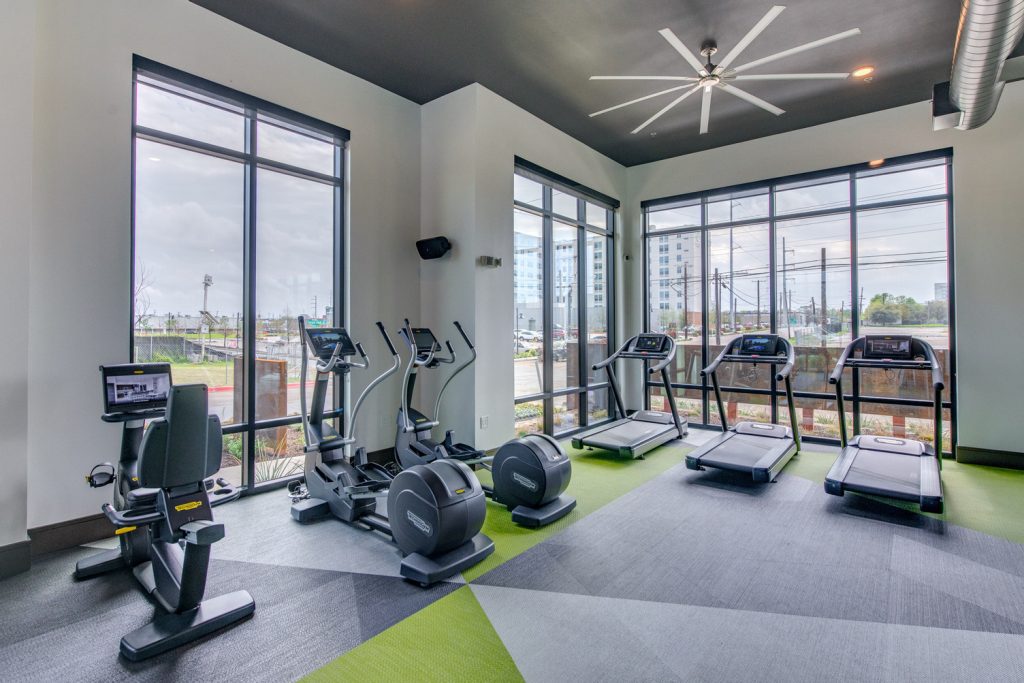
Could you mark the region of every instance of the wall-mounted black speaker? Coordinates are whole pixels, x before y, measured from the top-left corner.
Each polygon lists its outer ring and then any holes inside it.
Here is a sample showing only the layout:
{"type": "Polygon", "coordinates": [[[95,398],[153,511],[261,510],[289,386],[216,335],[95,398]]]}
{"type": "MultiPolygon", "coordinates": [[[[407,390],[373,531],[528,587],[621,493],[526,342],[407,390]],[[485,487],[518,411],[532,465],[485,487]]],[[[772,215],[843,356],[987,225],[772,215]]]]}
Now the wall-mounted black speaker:
{"type": "Polygon", "coordinates": [[[451,243],[445,236],[440,236],[416,241],[416,247],[421,258],[425,260],[441,258],[446,253],[451,250],[451,243]]]}

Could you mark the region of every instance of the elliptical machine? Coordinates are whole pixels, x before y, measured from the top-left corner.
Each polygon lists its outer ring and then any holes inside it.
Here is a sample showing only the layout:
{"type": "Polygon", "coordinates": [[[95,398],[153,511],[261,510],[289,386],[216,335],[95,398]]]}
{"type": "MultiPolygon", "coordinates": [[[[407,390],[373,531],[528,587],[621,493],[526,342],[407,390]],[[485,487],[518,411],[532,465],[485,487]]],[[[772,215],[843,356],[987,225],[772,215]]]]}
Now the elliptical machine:
{"type": "Polygon", "coordinates": [[[94,489],[116,483],[112,504],[106,502],[101,509],[115,527],[120,548],[105,551],[77,562],[74,578],[85,579],[126,567],[131,569],[146,593],[166,612],[121,639],[120,652],[127,659],[139,662],[249,618],[256,606],[248,591],[240,590],[203,601],[212,544],[224,537],[224,526],[214,522],[210,508],[237,499],[241,492],[223,479],[210,478],[221,468],[222,434],[219,418],[208,414],[208,390],[204,384],[172,386],[170,364],[148,363],[101,367],[105,396],[104,422],[123,423],[121,451],[117,468],[108,462],[95,466],[85,478],[94,489]]]}
{"type": "Polygon", "coordinates": [[[334,416],[324,412],[330,376],[342,378],[354,368],[367,369],[370,361],[361,344],[354,343],[344,328],[307,327],[304,316],[297,318],[304,345],[301,375],[305,379],[310,354],[316,361],[316,374],[311,405],[307,405],[306,382],[300,382],[300,397],[305,440],[305,483],[289,486],[292,498],[291,517],[304,524],[330,514],[349,524],[382,533],[393,539],[403,554],[400,575],[425,587],[450,577],[478,563],[494,551],[493,541],[481,532],[487,505],[481,486],[466,465],[458,462],[439,462],[406,470],[393,477],[383,466],[369,461],[364,447],[356,445],[355,426],[359,410],[369,393],[397,370],[401,359],[381,322],[376,323],[395,361],[362,390],[347,421],[349,429],[338,432],[328,420],[334,416]],[[387,517],[376,513],[378,499],[387,498],[387,517]],[[351,360],[358,353],[362,360],[351,360]]]}
{"type": "Polygon", "coordinates": [[[513,521],[522,526],[535,528],[549,524],[569,514],[576,507],[576,499],[563,494],[571,480],[571,461],[556,440],[546,434],[532,434],[506,442],[492,457],[464,443],[455,443],[453,430],[447,430],[444,442],[432,440],[432,430],[440,425],[437,419],[445,391],[458,374],[475,362],[477,355],[474,345],[458,321],[453,322],[469,350],[471,356],[448,376],[435,399],[433,420],[411,406],[417,372],[421,368],[436,369],[442,364],[455,364],[456,354],[450,341],[446,340],[447,356],[438,355],[443,348],[429,328],[413,328],[407,318],[401,334],[411,351],[403,379],[402,402],[397,417],[396,462],[404,469],[434,462],[459,461],[475,468],[480,467],[492,473],[493,487],[483,486],[484,493],[510,510],[513,521]]]}

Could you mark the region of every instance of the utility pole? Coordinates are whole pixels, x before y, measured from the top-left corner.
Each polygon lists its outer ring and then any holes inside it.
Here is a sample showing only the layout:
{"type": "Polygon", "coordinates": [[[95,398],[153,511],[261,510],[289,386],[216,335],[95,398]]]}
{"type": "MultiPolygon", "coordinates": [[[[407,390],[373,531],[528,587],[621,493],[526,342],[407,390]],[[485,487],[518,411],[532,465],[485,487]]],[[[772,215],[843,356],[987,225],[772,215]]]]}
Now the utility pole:
{"type": "Polygon", "coordinates": [[[761,329],[761,280],[758,279],[756,282],[757,288],[757,310],[756,325],[757,329],[761,329]]]}
{"type": "Polygon", "coordinates": [[[788,277],[787,260],[788,251],[786,247],[786,239],[783,235],[782,242],[782,272],[783,270],[782,294],[784,314],[786,319],[787,335],[787,339],[792,337],[790,321],[791,293],[787,295],[787,281],[788,277]]]}
{"type": "Polygon", "coordinates": [[[684,264],[683,293],[683,301],[684,319],[683,323],[684,327],[684,340],[688,340],[688,326],[689,328],[688,316],[688,262],[684,264]]]}
{"type": "Polygon", "coordinates": [[[817,318],[817,311],[813,295],[810,300],[811,308],[811,320],[816,322],[817,318]]]}
{"type": "Polygon", "coordinates": [[[721,320],[720,316],[721,312],[721,283],[718,269],[716,268],[714,273],[715,303],[715,329],[716,345],[721,345],[721,340],[720,336],[721,328],[721,320]]]}
{"type": "Polygon", "coordinates": [[[826,247],[821,247],[820,276],[821,298],[821,319],[822,331],[821,344],[824,348],[826,344],[826,337],[828,333],[828,326],[827,322],[828,312],[826,301],[826,247]]]}
{"type": "Polygon", "coordinates": [[[312,298],[313,310],[313,319],[318,319],[318,298],[315,293],[312,298]]]}
{"type": "Polygon", "coordinates": [[[204,274],[203,281],[203,306],[201,314],[200,336],[201,338],[201,362],[206,362],[206,338],[209,332],[208,319],[208,289],[213,285],[213,280],[212,276],[208,274],[204,274]]]}

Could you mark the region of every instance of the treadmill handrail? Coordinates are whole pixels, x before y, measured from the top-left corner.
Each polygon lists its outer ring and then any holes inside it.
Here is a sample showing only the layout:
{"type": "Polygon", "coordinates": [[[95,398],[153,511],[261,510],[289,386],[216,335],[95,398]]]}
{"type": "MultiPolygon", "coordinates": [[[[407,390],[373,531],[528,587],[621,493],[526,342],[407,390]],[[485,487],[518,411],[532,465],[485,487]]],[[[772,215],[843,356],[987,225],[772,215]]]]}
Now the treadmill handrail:
{"type": "Polygon", "coordinates": [[[940,391],[945,387],[942,368],[930,343],[923,339],[916,337],[912,337],[913,341],[919,345],[924,352],[925,360],[914,360],[849,358],[853,351],[862,348],[866,342],[866,336],[861,336],[849,343],[839,358],[835,367],[829,378],[830,385],[837,383],[845,367],[892,369],[931,369],[933,389],[940,391]]]}
{"type": "Polygon", "coordinates": [[[738,337],[729,342],[715,359],[705,368],[701,370],[701,376],[707,377],[716,372],[719,365],[723,362],[778,365],[783,365],[782,369],[776,373],[776,380],[781,381],[790,375],[795,365],[795,349],[789,341],[781,337],[777,338],[784,345],[785,355],[768,355],[764,356],[732,353],[730,352],[742,338],[738,337]]]}

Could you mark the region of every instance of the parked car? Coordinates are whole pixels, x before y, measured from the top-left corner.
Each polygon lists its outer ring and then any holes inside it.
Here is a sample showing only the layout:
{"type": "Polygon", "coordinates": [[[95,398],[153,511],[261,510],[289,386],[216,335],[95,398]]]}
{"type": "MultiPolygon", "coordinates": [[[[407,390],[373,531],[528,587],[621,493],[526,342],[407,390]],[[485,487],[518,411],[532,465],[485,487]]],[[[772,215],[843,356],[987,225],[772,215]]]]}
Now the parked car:
{"type": "Polygon", "coordinates": [[[517,338],[521,341],[538,341],[542,339],[542,335],[540,332],[531,330],[517,330],[516,332],[517,338]]]}

